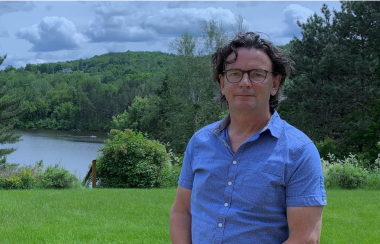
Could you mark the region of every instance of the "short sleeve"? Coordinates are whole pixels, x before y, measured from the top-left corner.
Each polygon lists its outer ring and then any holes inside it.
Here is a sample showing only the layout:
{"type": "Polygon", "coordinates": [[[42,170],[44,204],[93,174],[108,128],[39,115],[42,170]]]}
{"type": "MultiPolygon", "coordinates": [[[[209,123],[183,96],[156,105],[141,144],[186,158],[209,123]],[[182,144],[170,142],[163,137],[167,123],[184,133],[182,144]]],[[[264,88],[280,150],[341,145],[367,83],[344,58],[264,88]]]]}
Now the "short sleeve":
{"type": "Polygon", "coordinates": [[[286,186],[286,203],[288,207],[313,206],[323,206],[327,204],[326,193],[324,186],[324,182],[322,170],[322,166],[319,153],[315,145],[311,142],[306,144],[300,152],[297,159],[295,159],[295,163],[291,172],[289,180],[286,186]]]}

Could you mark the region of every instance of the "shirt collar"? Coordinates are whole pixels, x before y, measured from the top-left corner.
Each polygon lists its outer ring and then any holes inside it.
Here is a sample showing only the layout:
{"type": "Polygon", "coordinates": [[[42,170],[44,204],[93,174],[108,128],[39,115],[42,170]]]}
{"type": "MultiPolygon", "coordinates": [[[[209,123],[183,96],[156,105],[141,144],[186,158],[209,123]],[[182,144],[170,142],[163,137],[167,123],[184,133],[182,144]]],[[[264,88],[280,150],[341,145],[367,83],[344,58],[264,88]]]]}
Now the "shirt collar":
{"type": "MultiPolygon", "coordinates": [[[[260,134],[267,130],[269,130],[273,137],[279,138],[280,134],[281,124],[280,126],[281,120],[281,119],[279,115],[275,109],[274,112],[270,119],[266,125],[260,132],[260,134]]],[[[219,136],[222,131],[227,127],[230,122],[230,114],[228,114],[214,127],[213,132],[215,135],[219,136]]]]}

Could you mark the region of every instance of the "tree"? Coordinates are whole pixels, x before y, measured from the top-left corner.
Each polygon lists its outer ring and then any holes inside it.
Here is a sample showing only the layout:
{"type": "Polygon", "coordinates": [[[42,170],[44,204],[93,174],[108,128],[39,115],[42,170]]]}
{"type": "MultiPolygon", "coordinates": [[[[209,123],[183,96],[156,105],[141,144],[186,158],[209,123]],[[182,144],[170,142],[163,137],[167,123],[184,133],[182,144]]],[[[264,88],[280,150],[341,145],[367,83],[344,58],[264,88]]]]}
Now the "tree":
{"type": "Polygon", "coordinates": [[[248,27],[245,23],[244,25],[244,18],[240,14],[237,16],[235,16],[235,25],[232,26],[233,31],[234,29],[234,34],[236,35],[240,33],[242,34],[248,32],[248,27]]]}
{"type": "MultiPolygon", "coordinates": [[[[12,119],[24,112],[26,110],[20,106],[20,102],[21,104],[22,97],[18,95],[7,95],[8,90],[6,82],[2,80],[0,86],[1,84],[0,95],[0,143],[3,144],[11,143],[9,144],[15,143],[19,141],[21,136],[16,134],[13,128],[12,119]]],[[[0,159],[3,161],[5,157],[16,150],[15,148],[7,148],[5,149],[0,149],[0,159]]],[[[0,57],[0,66],[2,63],[6,59],[7,55],[0,57]]]]}
{"type": "Polygon", "coordinates": [[[182,153],[192,135],[198,130],[209,123],[217,121],[220,109],[217,104],[213,102],[217,87],[211,79],[210,60],[210,55],[204,55],[204,50],[209,50],[211,53],[211,48],[217,48],[219,44],[214,40],[218,40],[224,30],[219,30],[217,24],[214,20],[209,23],[205,23],[203,27],[207,28],[211,26],[213,28],[202,38],[209,38],[213,40],[205,40],[201,42],[196,34],[185,32],[182,36],[177,38],[172,42],[171,47],[178,55],[174,66],[169,68],[167,78],[168,95],[167,103],[170,108],[168,111],[169,114],[167,122],[170,127],[167,132],[167,134],[173,149],[178,153],[182,153]]]}
{"type": "Polygon", "coordinates": [[[202,20],[201,22],[201,26],[204,45],[204,50],[206,54],[211,54],[215,52],[218,48],[222,47],[225,42],[227,38],[227,33],[222,21],[218,21],[211,19],[213,20],[206,21],[208,20],[202,20]]]}
{"type": "Polygon", "coordinates": [[[306,23],[298,23],[301,28],[302,39],[294,38],[290,43],[291,56],[294,61],[295,72],[291,78],[292,84],[287,89],[286,94],[288,98],[282,105],[284,118],[308,134],[314,141],[319,142],[329,139],[333,139],[338,156],[344,156],[350,153],[364,154],[369,160],[374,160],[377,156],[376,144],[380,139],[380,119],[378,107],[380,92],[379,72],[378,68],[380,49],[376,42],[380,37],[380,5],[376,2],[361,2],[342,2],[342,12],[334,11],[333,17],[327,6],[323,5],[321,11],[324,16],[320,17],[316,14],[308,18],[306,23]]]}

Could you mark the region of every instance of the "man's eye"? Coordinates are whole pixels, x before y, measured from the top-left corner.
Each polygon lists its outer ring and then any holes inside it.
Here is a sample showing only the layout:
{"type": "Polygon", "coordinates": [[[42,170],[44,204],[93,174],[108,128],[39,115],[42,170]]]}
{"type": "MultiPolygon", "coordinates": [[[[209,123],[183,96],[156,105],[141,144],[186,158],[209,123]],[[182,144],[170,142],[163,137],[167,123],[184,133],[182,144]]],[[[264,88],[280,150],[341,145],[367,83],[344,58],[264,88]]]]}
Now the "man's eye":
{"type": "Polygon", "coordinates": [[[235,72],[230,72],[228,73],[228,77],[239,77],[240,75],[240,73],[236,71],[237,72],[233,71],[235,72]]]}
{"type": "Polygon", "coordinates": [[[251,77],[264,77],[265,76],[264,73],[258,72],[252,72],[251,75],[251,77]]]}

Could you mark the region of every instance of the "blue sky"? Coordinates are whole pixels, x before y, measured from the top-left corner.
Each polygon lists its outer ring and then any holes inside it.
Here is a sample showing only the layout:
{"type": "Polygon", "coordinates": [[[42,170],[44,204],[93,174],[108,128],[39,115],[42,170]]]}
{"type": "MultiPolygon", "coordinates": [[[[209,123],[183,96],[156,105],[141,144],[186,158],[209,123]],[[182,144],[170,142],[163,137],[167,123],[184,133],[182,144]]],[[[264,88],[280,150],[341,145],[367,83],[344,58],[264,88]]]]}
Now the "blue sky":
{"type": "Polygon", "coordinates": [[[186,31],[199,34],[199,24],[202,19],[208,20],[212,19],[223,21],[223,25],[228,29],[235,23],[235,16],[241,15],[244,19],[244,23],[250,31],[258,31],[266,33],[274,43],[280,45],[288,43],[293,36],[300,36],[300,29],[296,24],[296,20],[304,21],[314,13],[321,15],[321,9],[323,2],[327,4],[330,10],[341,10],[339,1],[195,1],[189,2],[183,1],[58,1],[0,1],[0,55],[8,55],[0,69],[4,69],[8,64],[18,68],[29,63],[33,64],[46,62],[50,63],[54,62],[89,58],[98,55],[110,52],[141,51],[156,51],[169,52],[169,45],[172,40],[186,31]]]}

